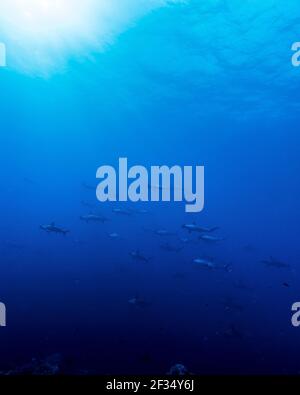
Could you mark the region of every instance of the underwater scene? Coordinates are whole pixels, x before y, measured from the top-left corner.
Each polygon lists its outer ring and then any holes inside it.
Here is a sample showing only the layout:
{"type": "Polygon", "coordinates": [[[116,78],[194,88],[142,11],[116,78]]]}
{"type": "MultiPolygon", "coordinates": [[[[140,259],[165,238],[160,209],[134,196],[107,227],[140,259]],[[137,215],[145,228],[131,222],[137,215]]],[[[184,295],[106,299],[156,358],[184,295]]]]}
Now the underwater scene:
{"type": "Polygon", "coordinates": [[[296,375],[300,373],[300,276],[299,207],[300,185],[300,10],[298,0],[86,0],[0,0],[0,90],[1,192],[0,251],[0,375],[296,375]]]}

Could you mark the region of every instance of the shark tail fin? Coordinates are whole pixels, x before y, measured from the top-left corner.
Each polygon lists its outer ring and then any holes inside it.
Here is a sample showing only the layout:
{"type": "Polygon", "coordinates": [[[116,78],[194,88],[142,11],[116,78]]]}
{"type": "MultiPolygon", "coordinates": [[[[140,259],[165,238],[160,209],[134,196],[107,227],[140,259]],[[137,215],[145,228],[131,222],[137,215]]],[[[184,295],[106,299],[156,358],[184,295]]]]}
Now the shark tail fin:
{"type": "Polygon", "coordinates": [[[232,270],[232,265],[229,263],[224,265],[224,269],[229,273],[231,273],[233,269],[232,270]]]}

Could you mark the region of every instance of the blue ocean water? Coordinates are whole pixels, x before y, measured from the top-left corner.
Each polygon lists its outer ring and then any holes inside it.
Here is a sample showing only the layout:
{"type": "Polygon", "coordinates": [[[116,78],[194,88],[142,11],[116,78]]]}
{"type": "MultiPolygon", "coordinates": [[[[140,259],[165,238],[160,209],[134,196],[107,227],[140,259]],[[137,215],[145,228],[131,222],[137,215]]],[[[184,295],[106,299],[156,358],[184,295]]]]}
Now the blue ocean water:
{"type": "MultiPolygon", "coordinates": [[[[0,329],[0,371],[14,370],[36,358],[43,360],[56,353],[62,357],[62,373],[87,374],[165,374],[176,363],[183,363],[191,373],[202,374],[294,374],[299,372],[298,350],[300,330],[291,325],[291,305],[299,299],[299,170],[299,138],[300,70],[291,65],[291,44],[299,39],[299,9],[296,1],[265,1],[219,0],[203,2],[192,0],[155,8],[139,17],[101,51],[68,59],[65,65],[46,74],[20,67],[15,60],[10,64],[8,47],[8,67],[0,69],[1,206],[0,237],[0,299],[7,307],[7,326],[0,329]],[[199,214],[185,214],[183,203],[99,203],[96,198],[96,169],[102,165],[117,165],[119,157],[127,157],[130,165],[205,165],[205,209],[199,214]],[[203,226],[219,226],[214,234],[225,239],[217,243],[206,243],[182,228],[182,224],[195,222],[203,226]],[[230,264],[231,270],[207,270],[192,263],[194,259],[203,257],[219,264],[230,264]],[[68,235],[48,234],[39,227],[52,222],[70,230],[68,235]],[[86,223],[79,218],[92,212],[109,218],[105,223],[86,223]],[[135,261],[129,253],[137,250],[147,258],[147,262],[135,261]],[[285,263],[288,268],[265,264],[271,258],[285,263]],[[160,236],[154,232],[163,229],[172,235],[160,236]],[[131,214],[121,215],[114,212],[117,207],[131,214]],[[132,303],[134,297],[141,303],[132,303]]],[[[0,42],[9,39],[3,31],[0,42]]]]}

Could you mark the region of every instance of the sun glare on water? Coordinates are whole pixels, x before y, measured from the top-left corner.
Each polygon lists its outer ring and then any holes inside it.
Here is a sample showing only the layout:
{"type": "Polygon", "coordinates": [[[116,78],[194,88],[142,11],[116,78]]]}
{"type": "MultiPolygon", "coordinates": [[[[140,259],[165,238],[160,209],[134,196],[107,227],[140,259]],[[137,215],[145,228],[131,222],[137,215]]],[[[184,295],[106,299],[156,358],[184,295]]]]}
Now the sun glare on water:
{"type": "Polygon", "coordinates": [[[89,30],[90,26],[93,8],[97,3],[101,3],[104,12],[107,7],[103,1],[96,2],[89,0],[82,1],[74,0],[2,0],[0,5],[1,17],[4,29],[8,29],[14,32],[16,36],[22,35],[24,39],[36,41],[52,40],[59,37],[64,38],[72,34],[81,33],[83,28],[85,32],[89,30]]]}
{"type": "Polygon", "coordinates": [[[139,17],[155,8],[165,5],[168,0],[28,0],[0,0],[0,41],[6,44],[8,58],[12,66],[20,71],[40,75],[47,75],[65,66],[70,57],[83,57],[93,51],[100,51],[113,42],[116,36],[130,25],[139,17]]]}

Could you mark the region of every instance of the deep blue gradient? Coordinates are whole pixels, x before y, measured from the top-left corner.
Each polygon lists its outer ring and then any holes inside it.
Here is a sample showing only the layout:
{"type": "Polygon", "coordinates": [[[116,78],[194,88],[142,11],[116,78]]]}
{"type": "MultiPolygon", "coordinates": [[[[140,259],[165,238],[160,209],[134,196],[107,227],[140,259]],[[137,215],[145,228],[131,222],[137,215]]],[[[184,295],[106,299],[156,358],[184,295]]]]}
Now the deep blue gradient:
{"type": "Polygon", "coordinates": [[[65,361],[65,373],[164,374],[176,363],[183,363],[191,372],[199,374],[268,373],[294,374],[299,372],[300,329],[291,326],[291,304],[299,300],[300,217],[299,150],[300,69],[291,66],[291,44],[300,39],[298,2],[270,1],[208,1],[206,6],[196,0],[156,10],[141,19],[103,52],[93,54],[93,59],[70,60],[66,69],[57,71],[47,78],[24,73],[9,67],[0,70],[1,215],[0,228],[0,300],[7,306],[7,328],[0,328],[0,370],[13,369],[32,360],[59,353],[65,361]],[[128,157],[129,165],[205,165],[205,210],[198,215],[186,214],[182,203],[98,203],[94,191],[84,187],[83,182],[96,187],[95,170],[102,165],[117,165],[118,157],[128,157]],[[206,226],[220,226],[216,234],[226,239],[216,245],[207,245],[182,229],[182,224],[194,222],[206,226]],[[195,268],[193,258],[211,256],[215,262],[232,264],[232,272],[195,268]],[[85,224],[79,217],[91,211],[103,214],[111,220],[104,224],[85,224]],[[38,226],[53,222],[71,230],[67,236],[45,233],[38,226]],[[268,267],[261,262],[270,256],[289,264],[291,269],[268,267]],[[144,264],[133,260],[129,254],[137,249],[151,260],[144,264]],[[128,301],[137,295],[149,302],[144,308],[131,305],[128,301]],[[113,207],[136,211],[132,216],[121,216],[112,212],[113,207]],[[167,242],[183,249],[178,252],[166,252],[159,247],[167,242]],[[153,234],[156,229],[166,229],[177,234],[165,237],[153,234]],[[116,240],[108,236],[115,231],[121,236],[116,240]],[[96,206],[91,209],[84,206],[82,200],[96,206]],[[189,242],[183,243],[180,239],[188,237],[189,242]]]}

